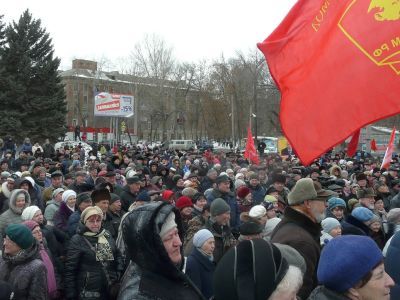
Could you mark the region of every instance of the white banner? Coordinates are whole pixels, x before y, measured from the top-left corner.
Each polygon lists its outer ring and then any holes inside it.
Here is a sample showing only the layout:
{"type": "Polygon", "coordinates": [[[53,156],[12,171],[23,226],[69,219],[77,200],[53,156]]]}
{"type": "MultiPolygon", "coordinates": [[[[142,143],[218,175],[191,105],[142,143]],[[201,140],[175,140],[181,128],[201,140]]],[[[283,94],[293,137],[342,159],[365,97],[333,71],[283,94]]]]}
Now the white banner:
{"type": "Polygon", "coordinates": [[[104,92],[95,95],[94,108],[94,116],[128,117],[134,115],[134,98],[132,95],[112,94],[104,92]]]}

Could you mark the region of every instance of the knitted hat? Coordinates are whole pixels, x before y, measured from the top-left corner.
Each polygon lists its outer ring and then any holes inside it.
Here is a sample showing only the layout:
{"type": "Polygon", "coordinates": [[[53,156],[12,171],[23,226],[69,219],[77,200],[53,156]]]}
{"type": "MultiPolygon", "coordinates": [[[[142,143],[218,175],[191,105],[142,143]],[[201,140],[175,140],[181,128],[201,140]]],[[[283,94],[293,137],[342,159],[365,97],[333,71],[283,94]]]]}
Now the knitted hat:
{"type": "Polygon", "coordinates": [[[109,202],[110,205],[116,201],[121,200],[120,196],[116,194],[112,193],[109,195],[111,196],[111,200],[109,202]]]}
{"type": "Polygon", "coordinates": [[[78,208],[79,206],[82,202],[88,202],[92,203],[92,200],[89,192],[83,192],[85,193],[81,193],[77,196],[76,205],[78,208]]]}
{"type": "MultiPolygon", "coordinates": [[[[110,192],[107,188],[104,188],[100,189],[94,189],[96,190],[92,191],[91,196],[93,203],[97,203],[103,200],[107,200],[109,201],[111,200],[111,196],[110,192]]],[[[63,197],[65,193],[66,192],[64,192],[63,197]]]]}
{"type": "Polygon", "coordinates": [[[249,212],[249,216],[256,219],[264,217],[266,214],[266,208],[264,206],[260,205],[256,205],[252,207],[249,212]]]}
{"type": "Polygon", "coordinates": [[[264,226],[259,223],[253,221],[249,221],[247,222],[243,222],[240,226],[239,228],[240,234],[245,236],[259,234],[263,231],[264,227],[264,226]]]}
{"type": "Polygon", "coordinates": [[[216,183],[219,184],[223,182],[225,182],[230,181],[229,177],[226,175],[219,175],[216,179],[216,183]]]}
{"type": "Polygon", "coordinates": [[[357,199],[351,198],[353,199],[349,199],[347,204],[349,211],[351,211],[356,207],[360,207],[359,201],[357,199]]]}
{"type": "Polygon", "coordinates": [[[159,234],[161,238],[162,239],[168,232],[177,227],[177,225],[175,221],[175,213],[173,212],[171,212],[165,220],[164,224],[162,226],[159,234]]]}
{"type": "Polygon", "coordinates": [[[226,201],[221,198],[218,198],[213,201],[212,201],[210,209],[211,216],[214,217],[230,211],[230,207],[226,202],[226,201]]]}
{"type": "Polygon", "coordinates": [[[29,206],[24,209],[21,216],[22,220],[26,221],[27,220],[32,220],[32,219],[37,211],[40,211],[40,208],[36,206],[29,206]]]}
{"type": "Polygon", "coordinates": [[[39,226],[40,225],[36,222],[32,220],[26,220],[28,221],[24,221],[22,224],[24,225],[32,231],[33,231],[34,228],[39,226]]]}
{"type": "Polygon", "coordinates": [[[136,199],[136,201],[150,202],[151,200],[151,199],[147,191],[143,191],[139,193],[136,199]]]}
{"type": "Polygon", "coordinates": [[[341,227],[340,223],[337,219],[329,217],[325,219],[324,218],[321,223],[323,231],[329,234],[332,230],[338,227],[341,227]]]}
{"type": "Polygon", "coordinates": [[[242,186],[238,188],[237,192],[237,196],[242,199],[244,198],[250,193],[250,189],[246,186],[242,186]]]}
{"type": "Polygon", "coordinates": [[[355,286],[364,276],[375,268],[383,259],[382,253],[375,242],[371,238],[366,236],[345,235],[333,239],[326,245],[322,251],[317,270],[318,281],[327,288],[340,293],[344,292],[355,286]]]}
{"type": "Polygon", "coordinates": [[[78,196],[77,195],[75,191],[71,190],[67,190],[63,192],[62,199],[63,202],[67,202],[68,199],[73,196],[74,197],[78,196]]]}
{"type": "Polygon", "coordinates": [[[236,179],[234,184],[235,190],[239,189],[241,186],[245,186],[246,184],[243,180],[239,179],[236,179]]]}
{"type": "Polygon", "coordinates": [[[368,222],[372,220],[374,216],[374,214],[370,209],[363,207],[357,207],[355,208],[354,208],[351,214],[352,216],[361,222],[368,222]]]}
{"type": "Polygon", "coordinates": [[[266,195],[264,198],[264,202],[269,202],[273,203],[278,202],[278,199],[275,197],[271,195],[266,195]]]}
{"type": "Polygon", "coordinates": [[[206,229],[202,229],[195,233],[195,234],[193,238],[193,245],[197,248],[201,248],[206,241],[211,238],[214,238],[213,234],[208,230],[206,229]]]}
{"type": "Polygon", "coordinates": [[[53,199],[60,193],[64,192],[64,189],[62,188],[59,188],[55,189],[52,193],[52,197],[53,199]]]}
{"type": "Polygon", "coordinates": [[[282,256],[278,248],[262,239],[243,241],[235,247],[230,249],[220,260],[214,273],[213,287],[215,299],[218,300],[224,299],[228,300],[249,299],[268,299],[287,272],[288,268],[288,263],[282,256]]]}
{"type": "Polygon", "coordinates": [[[170,199],[174,194],[175,193],[171,190],[164,190],[162,193],[162,197],[165,201],[169,201],[170,199]]]}
{"type": "Polygon", "coordinates": [[[340,198],[334,197],[333,197],[328,200],[328,209],[331,210],[337,207],[343,207],[344,209],[346,208],[346,204],[344,200],[340,198]]]}
{"type": "Polygon", "coordinates": [[[12,241],[17,244],[20,248],[24,249],[28,249],[29,248],[34,244],[35,240],[30,229],[24,225],[20,224],[10,224],[7,228],[5,232],[6,236],[12,241]]]}
{"type": "Polygon", "coordinates": [[[179,210],[181,210],[187,207],[192,207],[193,205],[192,201],[189,197],[185,196],[182,196],[178,198],[175,205],[179,210]]]}
{"type": "Polygon", "coordinates": [[[295,205],[303,203],[306,200],[313,200],[317,198],[317,193],[314,187],[313,180],[310,178],[300,178],[296,183],[292,190],[288,195],[288,204],[291,205],[295,205]]]}
{"type": "Polygon", "coordinates": [[[101,209],[99,207],[95,206],[90,206],[84,209],[80,217],[80,221],[84,224],[85,224],[88,218],[94,215],[98,215],[102,217],[100,218],[103,218],[103,213],[101,209]]]}

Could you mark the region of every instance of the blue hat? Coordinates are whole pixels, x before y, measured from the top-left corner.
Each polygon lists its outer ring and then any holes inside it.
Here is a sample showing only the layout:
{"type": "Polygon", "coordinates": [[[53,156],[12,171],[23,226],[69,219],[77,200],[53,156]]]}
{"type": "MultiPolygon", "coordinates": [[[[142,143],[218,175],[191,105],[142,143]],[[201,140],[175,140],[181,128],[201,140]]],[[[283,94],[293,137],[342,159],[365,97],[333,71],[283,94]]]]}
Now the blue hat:
{"type": "Polygon", "coordinates": [[[354,208],[351,214],[351,215],[359,221],[362,222],[367,222],[374,218],[374,214],[370,209],[363,207],[357,207],[355,208],[354,208]]]}
{"type": "Polygon", "coordinates": [[[331,210],[335,208],[336,207],[341,207],[346,208],[346,204],[344,200],[340,198],[336,197],[333,197],[328,200],[328,209],[331,210]]]}
{"type": "Polygon", "coordinates": [[[355,286],[362,278],[376,267],[379,263],[383,261],[383,256],[381,251],[373,240],[368,236],[345,235],[333,239],[323,248],[319,262],[317,273],[319,283],[332,290],[341,293],[346,291],[355,286]]]}
{"type": "Polygon", "coordinates": [[[136,200],[138,201],[149,202],[151,201],[150,197],[147,191],[142,191],[144,192],[139,193],[136,200]]]}

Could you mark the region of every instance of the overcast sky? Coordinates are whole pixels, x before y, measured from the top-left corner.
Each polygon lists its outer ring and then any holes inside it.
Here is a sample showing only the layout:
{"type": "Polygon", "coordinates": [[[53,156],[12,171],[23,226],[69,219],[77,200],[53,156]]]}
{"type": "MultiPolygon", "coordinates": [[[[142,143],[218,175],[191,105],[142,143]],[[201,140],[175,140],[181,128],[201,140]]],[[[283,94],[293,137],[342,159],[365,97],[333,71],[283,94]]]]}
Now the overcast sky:
{"type": "Polygon", "coordinates": [[[165,39],[168,44],[173,47],[175,57],[180,61],[196,62],[202,59],[211,60],[217,58],[223,53],[227,57],[234,56],[237,50],[246,52],[255,47],[256,43],[264,40],[280,22],[297,0],[247,0],[243,1],[231,0],[205,0],[201,1],[185,0],[141,0],[116,0],[112,1],[98,0],[71,0],[67,1],[33,0],[2,0],[1,10],[6,22],[17,20],[24,10],[28,8],[35,18],[40,18],[53,40],[56,54],[62,59],[61,68],[66,69],[70,68],[72,59],[77,58],[100,60],[103,56],[115,62],[120,61],[120,57],[127,57],[136,43],[142,40],[145,34],[156,34],[165,39]]]}

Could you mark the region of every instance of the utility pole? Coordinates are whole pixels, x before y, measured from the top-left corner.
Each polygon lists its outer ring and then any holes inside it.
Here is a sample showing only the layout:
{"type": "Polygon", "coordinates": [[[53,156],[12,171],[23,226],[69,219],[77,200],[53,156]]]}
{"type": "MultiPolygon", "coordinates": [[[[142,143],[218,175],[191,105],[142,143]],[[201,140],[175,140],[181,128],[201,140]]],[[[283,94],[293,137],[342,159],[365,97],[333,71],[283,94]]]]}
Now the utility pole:
{"type": "Polygon", "coordinates": [[[235,149],[235,135],[234,124],[235,126],[234,121],[234,96],[232,93],[231,98],[231,130],[233,149],[235,149]]]}

